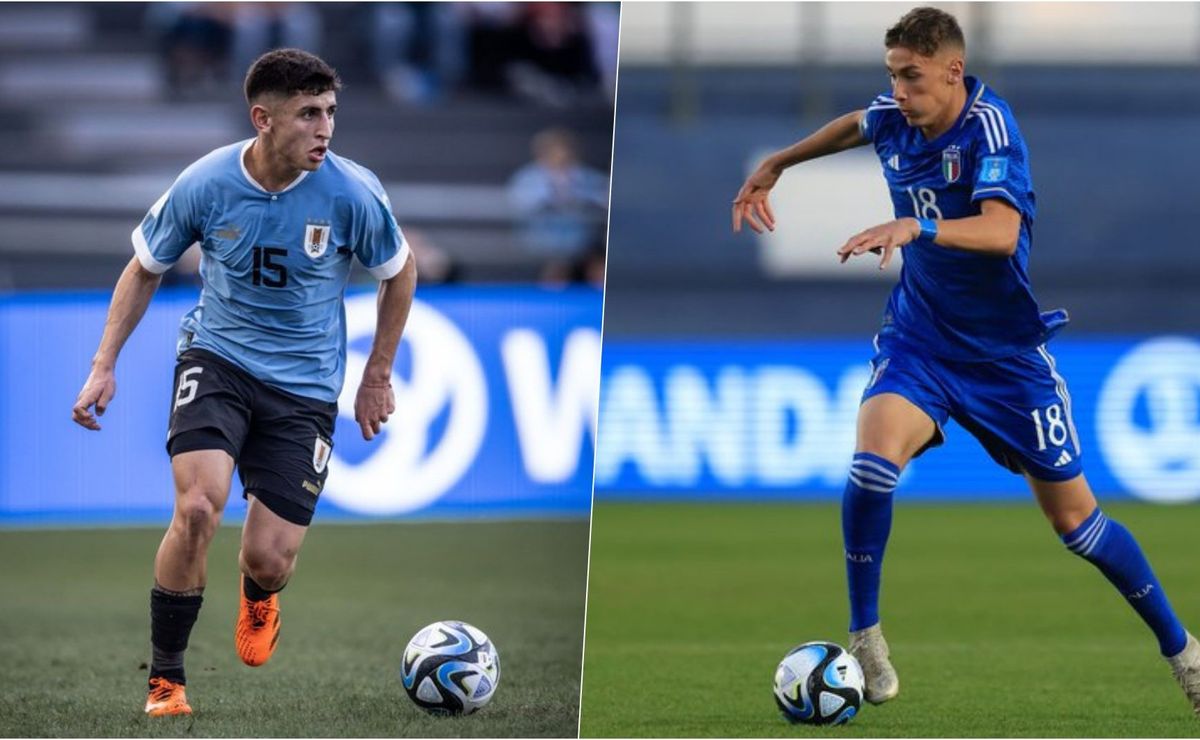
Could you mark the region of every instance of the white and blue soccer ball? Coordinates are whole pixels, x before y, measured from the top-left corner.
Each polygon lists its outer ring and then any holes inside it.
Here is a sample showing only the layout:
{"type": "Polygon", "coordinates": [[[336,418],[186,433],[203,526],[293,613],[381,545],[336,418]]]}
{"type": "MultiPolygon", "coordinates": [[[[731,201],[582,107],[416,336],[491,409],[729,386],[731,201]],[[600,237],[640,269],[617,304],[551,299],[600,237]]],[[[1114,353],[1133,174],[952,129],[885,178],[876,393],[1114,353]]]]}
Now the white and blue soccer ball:
{"type": "Polygon", "coordinates": [[[778,665],[774,679],[774,693],[777,705],[785,718],[794,723],[821,725],[847,723],[858,713],[863,700],[864,680],[861,667],[854,657],[837,644],[817,641],[802,644],[789,651],[778,665]]]}
{"type": "Polygon", "coordinates": [[[469,624],[459,621],[440,621],[425,627],[416,633],[405,649],[401,667],[402,684],[412,701],[423,710],[436,715],[460,715],[471,714],[486,705],[494,695],[501,675],[498,653],[486,634],[469,624]]]}

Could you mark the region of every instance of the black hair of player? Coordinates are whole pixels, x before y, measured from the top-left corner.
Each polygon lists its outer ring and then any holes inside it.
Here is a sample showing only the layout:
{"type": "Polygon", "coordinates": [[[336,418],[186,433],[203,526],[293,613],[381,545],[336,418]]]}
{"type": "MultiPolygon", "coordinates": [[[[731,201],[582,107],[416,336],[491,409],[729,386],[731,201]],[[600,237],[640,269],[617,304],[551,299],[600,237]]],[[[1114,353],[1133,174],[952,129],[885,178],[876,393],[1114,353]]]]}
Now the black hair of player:
{"type": "Polygon", "coordinates": [[[244,91],[247,102],[251,105],[264,94],[277,94],[288,97],[298,94],[318,95],[331,90],[336,92],[341,89],[341,81],[334,69],[318,56],[299,49],[285,48],[268,52],[259,57],[250,67],[245,78],[244,91]]]}
{"type": "Polygon", "coordinates": [[[933,7],[917,7],[905,14],[895,25],[888,29],[885,35],[884,46],[889,49],[900,47],[911,50],[922,56],[932,57],[944,46],[953,46],[965,51],[966,47],[964,35],[958,22],[951,14],[933,7]]]}

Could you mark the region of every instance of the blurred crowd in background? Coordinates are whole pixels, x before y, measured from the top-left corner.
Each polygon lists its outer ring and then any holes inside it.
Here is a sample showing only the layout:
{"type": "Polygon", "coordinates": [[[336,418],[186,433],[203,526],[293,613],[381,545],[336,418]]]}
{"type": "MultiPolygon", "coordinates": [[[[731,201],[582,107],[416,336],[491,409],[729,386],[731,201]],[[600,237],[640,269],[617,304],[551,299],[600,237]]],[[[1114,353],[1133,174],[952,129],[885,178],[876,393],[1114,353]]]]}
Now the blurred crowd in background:
{"type": "MultiPolygon", "coordinates": [[[[362,50],[374,81],[394,102],[432,104],[459,90],[473,90],[509,96],[542,105],[561,107],[604,96],[611,100],[616,74],[617,4],[527,3],[376,3],[347,10],[361,26],[362,50]]],[[[172,95],[183,97],[203,95],[207,88],[219,88],[228,80],[239,81],[254,58],[267,49],[281,47],[322,48],[323,19],[312,4],[287,2],[231,3],[160,3],[150,7],[147,21],[161,42],[172,95]]]]}
{"type": "MultiPolygon", "coordinates": [[[[9,150],[0,153],[0,290],[110,285],[129,254],[129,231],[183,167],[216,147],[251,136],[240,87],[254,58],[271,48],[296,47],[316,52],[337,68],[344,83],[333,150],[370,168],[381,178],[418,260],[423,282],[491,281],[603,284],[607,211],[620,4],[551,2],[351,3],[47,3],[28,6],[0,2],[0,94],[0,106],[14,121],[9,150]],[[98,268],[63,274],[60,258],[68,255],[78,264],[98,268]]],[[[194,284],[198,254],[191,254],[167,281],[194,284]]]]}

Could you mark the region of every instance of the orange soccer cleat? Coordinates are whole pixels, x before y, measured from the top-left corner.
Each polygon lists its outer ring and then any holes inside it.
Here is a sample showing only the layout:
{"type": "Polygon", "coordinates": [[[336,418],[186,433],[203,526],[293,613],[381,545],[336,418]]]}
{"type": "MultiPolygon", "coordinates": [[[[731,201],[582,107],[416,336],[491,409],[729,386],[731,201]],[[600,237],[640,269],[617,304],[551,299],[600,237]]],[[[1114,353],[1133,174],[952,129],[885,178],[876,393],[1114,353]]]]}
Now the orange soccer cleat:
{"type": "Polygon", "coordinates": [[[278,594],[272,594],[268,599],[261,601],[252,601],[247,598],[243,586],[241,595],[239,612],[235,628],[235,645],[239,656],[245,664],[253,667],[265,664],[274,652],[279,636],[280,623],[278,594]]]}
{"type": "Polygon", "coordinates": [[[159,716],[190,715],[192,710],[186,698],[184,685],[175,683],[163,677],[150,677],[149,682],[149,692],[144,712],[153,717],[159,716]]]}

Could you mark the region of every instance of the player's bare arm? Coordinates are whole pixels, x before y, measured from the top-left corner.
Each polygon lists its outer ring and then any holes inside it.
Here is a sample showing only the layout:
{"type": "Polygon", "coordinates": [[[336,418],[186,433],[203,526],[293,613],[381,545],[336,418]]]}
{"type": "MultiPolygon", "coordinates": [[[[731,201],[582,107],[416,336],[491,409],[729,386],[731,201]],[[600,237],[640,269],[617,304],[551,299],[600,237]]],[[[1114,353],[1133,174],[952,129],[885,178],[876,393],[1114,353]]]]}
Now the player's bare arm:
{"type": "Polygon", "coordinates": [[[732,212],[733,232],[740,232],[743,221],[756,233],[761,233],[765,229],[774,230],[775,222],[768,196],[784,170],[796,164],[859,146],[867,143],[861,132],[861,121],[865,111],[857,110],[836,118],[809,136],[784,149],[769,155],[745,182],[733,201],[732,212]]]}
{"type": "Polygon", "coordinates": [[[1013,256],[1017,247],[1021,224],[1021,213],[1005,200],[988,199],[981,202],[981,215],[966,218],[938,221],[938,233],[933,243],[950,248],[999,257],[1013,256]]]}
{"type": "Polygon", "coordinates": [[[414,255],[410,252],[404,267],[393,277],[380,283],[377,303],[378,315],[372,349],[355,399],[355,418],[365,440],[372,440],[395,410],[395,399],[390,380],[397,347],[410,311],[416,284],[416,269],[414,255]]]}
{"type": "Polygon", "coordinates": [[[121,349],[141,319],[161,281],[161,276],[144,269],[135,256],[130,261],[116,284],[99,347],[93,358],[91,370],[72,410],[73,421],[88,429],[98,431],[101,427],[96,417],[103,415],[116,392],[115,365],[121,349]]]}
{"type": "MultiPolygon", "coordinates": [[[[943,247],[998,257],[1008,257],[1015,253],[1019,237],[1021,221],[1021,214],[1007,202],[989,198],[981,203],[981,214],[964,218],[938,220],[934,243],[943,247]]],[[[921,223],[914,217],[905,217],[872,227],[853,236],[836,251],[843,263],[851,257],[870,252],[882,255],[878,269],[885,269],[890,262],[894,251],[915,240],[921,235],[921,223]]]]}

